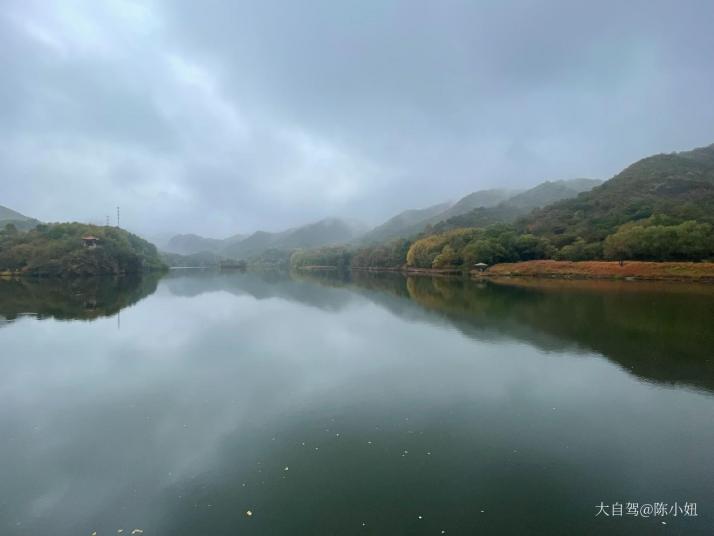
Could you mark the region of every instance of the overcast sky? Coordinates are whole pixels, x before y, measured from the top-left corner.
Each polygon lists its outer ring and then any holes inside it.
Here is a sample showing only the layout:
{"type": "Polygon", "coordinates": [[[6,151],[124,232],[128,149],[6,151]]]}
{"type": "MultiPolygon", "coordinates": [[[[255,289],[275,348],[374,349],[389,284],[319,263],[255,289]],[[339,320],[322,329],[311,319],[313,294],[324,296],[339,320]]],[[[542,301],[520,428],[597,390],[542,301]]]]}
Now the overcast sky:
{"type": "Polygon", "coordinates": [[[260,229],[275,230],[329,216],[345,216],[375,223],[403,209],[427,206],[482,188],[528,186],[546,179],[581,177],[608,178],[631,162],[649,154],[687,149],[714,143],[714,4],[711,0],[641,1],[556,1],[224,0],[109,1],[89,0],[4,0],[0,14],[0,203],[43,220],[103,221],[120,204],[125,227],[148,234],[191,231],[215,237],[260,229]]]}

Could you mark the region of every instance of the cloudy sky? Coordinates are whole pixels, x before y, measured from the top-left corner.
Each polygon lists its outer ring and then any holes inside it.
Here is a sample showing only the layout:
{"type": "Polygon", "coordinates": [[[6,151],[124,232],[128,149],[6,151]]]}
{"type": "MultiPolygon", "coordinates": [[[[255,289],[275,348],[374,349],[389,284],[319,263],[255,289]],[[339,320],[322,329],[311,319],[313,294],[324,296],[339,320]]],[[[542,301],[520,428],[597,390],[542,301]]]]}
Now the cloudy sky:
{"type": "Polygon", "coordinates": [[[163,1],[3,0],[0,19],[0,203],[45,221],[72,220],[101,222],[121,204],[124,226],[148,234],[191,231],[215,237],[259,229],[275,230],[337,214],[376,223],[402,209],[426,206],[482,188],[527,186],[546,179],[581,177],[607,178],[632,161],[652,153],[682,150],[714,142],[714,31],[714,4],[709,0],[588,1],[328,0],[167,0],[163,1]]]}

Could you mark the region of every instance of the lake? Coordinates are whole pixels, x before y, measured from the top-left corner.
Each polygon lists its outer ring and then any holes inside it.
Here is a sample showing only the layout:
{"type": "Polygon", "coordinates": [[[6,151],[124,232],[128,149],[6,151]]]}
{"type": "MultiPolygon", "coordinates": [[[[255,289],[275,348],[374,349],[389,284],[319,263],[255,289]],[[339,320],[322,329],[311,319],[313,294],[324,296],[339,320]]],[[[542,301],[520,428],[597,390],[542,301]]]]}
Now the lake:
{"type": "Polygon", "coordinates": [[[115,535],[141,529],[144,535],[561,534],[713,534],[714,525],[714,287],[633,282],[501,280],[485,282],[369,273],[337,274],[222,273],[184,269],[159,277],[73,281],[0,280],[0,535],[115,535]]]}

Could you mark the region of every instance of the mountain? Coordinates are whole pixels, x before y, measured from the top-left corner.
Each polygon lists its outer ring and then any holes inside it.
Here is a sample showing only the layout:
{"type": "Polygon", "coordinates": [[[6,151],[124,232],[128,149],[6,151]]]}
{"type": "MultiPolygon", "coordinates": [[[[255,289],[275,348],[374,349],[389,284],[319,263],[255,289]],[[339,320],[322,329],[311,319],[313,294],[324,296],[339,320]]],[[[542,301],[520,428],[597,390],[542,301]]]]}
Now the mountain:
{"type": "Polygon", "coordinates": [[[435,205],[422,209],[413,209],[402,212],[376,227],[361,237],[360,242],[367,243],[378,243],[387,241],[391,239],[406,236],[412,233],[415,228],[423,229],[432,218],[447,211],[452,205],[448,202],[435,205]]]}
{"type": "Polygon", "coordinates": [[[328,218],[317,222],[280,232],[274,233],[263,231],[258,231],[243,239],[227,246],[221,251],[222,255],[236,259],[248,259],[259,255],[267,250],[280,250],[287,251],[296,249],[317,247],[349,242],[356,239],[364,234],[364,228],[361,224],[334,218],[328,218]]]}
{"type": "Polygon", "coordinates": [[[497,189],[491,189],[487,190],[482,190],[474,192],[463,197],[447,210],[433,218],[429,223],[437,223],[469,212],[474,209],[494,207],[518,194],[520,191],[497,189]]]}
{"type": "Polygon", "coordinates": [[[0,222],[7,220],[15,220],[19,221],[32,219],[20,213],[6,207],[0,205],[0,222]]]}
{"type": "Polygon", "coordinates": [[[4,228],[6,225],[11,224],[15,226],[18,230],[28,230],[34,227],[40,222],[37,220],[26,216],[16,211],[0,205],[0,228],[4,228]]]}
{"type": "Polygon", "coordinates": [[[546,181],[534,187],[508,199],[504,204],[510,207],[530,210],[548,205],[561,200],[576,197],[579,193],[591,190],[602,183],[602,181],[595,179],[578,178],[580,179],[552,181],[546,181]]]}
{"type": "Polygon", "coordinates": [[[599,243],[621,225],[630,222],[643,222],[655,219],[664,224],[671,225],[693,220],[703,223],[714,224],[714,144],[684,152],[654,155],[643,159],[631,165],[601,185],[575,198],[561,201],[536,211],[524,218],[522,225],[527,231],[548,238],[557,246],[568,244],[581,237],[586,243],[599,243]]]}
{"type": "Polygon", "coordinates": [[[78,223],[54,223],[37,225],[34,229],[21,233],[11,229],[0,230],[0,272],[45,276],[88,276],[110,274],[125,274],[161,270],[165,268],[154,245],[131,233],[115,227],[90,225],[78,223]]]}
{"type": "Polygon", "coordinates": [[[207,251],[185,255],[176,253],[169,253],[161,251],[159,255],[162,261],[168,266],[173,268],[178,267],[216,267],[226,259],[215,253],[207,251]]]}
{"type": "Polygon", "coordinates": [[[383,243],[396,238],[406,238],[420,234],[429,226],[463,214],[480,207],[493,207],[515,195],[520,191],[497,189],[475,191],[465,196],[454,203],[442,203],[422,209],[414,209],[405,211],[393,217],[364,235],[359,242],[363,244],[383,243]]]}
{"type": "Polygon", "coordinates": [[[234,243],[238,242],[243,239],[246,235],[234,235],[225,239],[220,239],[208,238],[193,234],[179,234],[171,238],[165,247],[166,252],[177,253],[183,255],[190,255],[208,252],[213,253],[217,253],[234,243]]]}
{"type": "Polygon", "coordinates": [[[498,223],[511,223],[524,216],[533,210],[564,199],[572,198],[602,183],[600,180],[579,178],[570,180],[546,181],[532,188],[512,196],[495,206],[476,208],[465,213],[445,219],[434,226],[434,232],[440,232],[450,229],[470,227],[483,227],[498,223]]]}

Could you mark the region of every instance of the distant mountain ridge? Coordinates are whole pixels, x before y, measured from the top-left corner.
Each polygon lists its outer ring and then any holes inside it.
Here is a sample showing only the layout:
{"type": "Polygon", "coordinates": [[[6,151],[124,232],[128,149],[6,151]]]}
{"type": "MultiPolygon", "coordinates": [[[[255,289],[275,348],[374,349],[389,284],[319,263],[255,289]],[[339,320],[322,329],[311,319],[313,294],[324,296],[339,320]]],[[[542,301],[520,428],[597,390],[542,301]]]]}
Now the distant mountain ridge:
{"type": "Polygon", "coordinates": [[[564,199],[572,198],[602,183],[597,179],[575,179],[543,182],[530,189],[519,193],[493,207],[480,207],[463,214],[444,220],[434,226],[433,231],[440,232],[451,229],[470,227],[483,227],[499,223],[512,223],[536,209],[564,199]]]}
{"type": "Polygon", "coordinates": [[[365,245],[383,243],[398,238],[411,238],[431,229],[440,230],[458,226],[467,226],[514,221],[533,209],[558,200],[574,196],[602,182],[594,179],[573,179],[557,181],[547,181],[527,190],[486,189],[473,192],[461,198],[455,203],[447,202],[420,209],[412,209],[401,212],[370,231],[360,224],[336,218],[328,218],[317,222],[278,232],[257,231],[249,235],[235,235],[226,239],[207,238],[192,234],[177,235],[170,239],[166,248],[167,252],[188,255],[211,253],[229,258],[248,260],[258,257],[269,251],[289,251],[344,244],[365,245]]]}
{"type": "Polygon", "coordinates": [[[428,207],[423,209],[410,209],[400,213],[368,232],[360,238],[360,242],[367,243],[376,243],[399,237],[407,233],[418,232],[426,226],[431,219],[443,213],[453,206],[451,203],[447,202],[428,207]]]}
{"type": "Polygon", "coordinates": [[[195,234],[180,234],[172,237],[168,242],[165,248],[167,252],[175,253],[183,255],[189,255],[208,252],[213,253],[218,253],[233,243],[242,240],[246,236],[239,234],[223,239],[206,238],[195,234]]]}
{"type": "Polygon", "coordinates": [[[524,218],[522,225],[530,232],[549,238],[558,246],[567,244],[578,238],[588,242],[600,242],[622,224],[646,220],[653,217],[678,222],[690,220],[714,224],[714,144],[689,151],[654,155],[635,162],[601,185],[572,199],[563,200],[535,211],[524,218]]]}
{"type": "Polygon", "coordinates": [[[520,192],[520,190],[488,189],[473,192],[461,198],[455,203],[448,202],[435,205],[422,209],[413,209],[404,211],[388,220],[367,233],[359,241],[366,244],[383,242],[398,238],[403,238],[417,235],[422,232],[428,227],[450,218],[464,214],[474,209],[482,207],[486,208],[495,206],[520,192]]]}
{"type": "Polygon", "coordinates": [[[14,225],[17,229],[25,231],[35,227],[40,221],[32,218],[4,206],[0,205],[0,228],[4,228],[6,225],[10,224],[14,225]]]}
{"type": "Polygon", "coordinates": [[[274,249],[287,251],[296,249],[317,247],[334,244],[349,242],[364,234],[365,228],[361,223],[334,218],[327,218],[320,221],[278,232],[257,231],[249,235],[235,235],[225,239],[219,239],[207,238],[191,234],[177,235],[170,239],[166,248],[168,253],[177,253],[183,255],[193,255],[201,253],[211,253],[233,259],[248,259],[258,256],[268,250],[274,249]]]}
{"type": "Polygon", "coordinates": [[[4,206],[0,205],[0,221],[11,220],[17,220],[19,221],[24,220],[28,220],[32,218],[30,218],[18,212],[4,206]]]}

